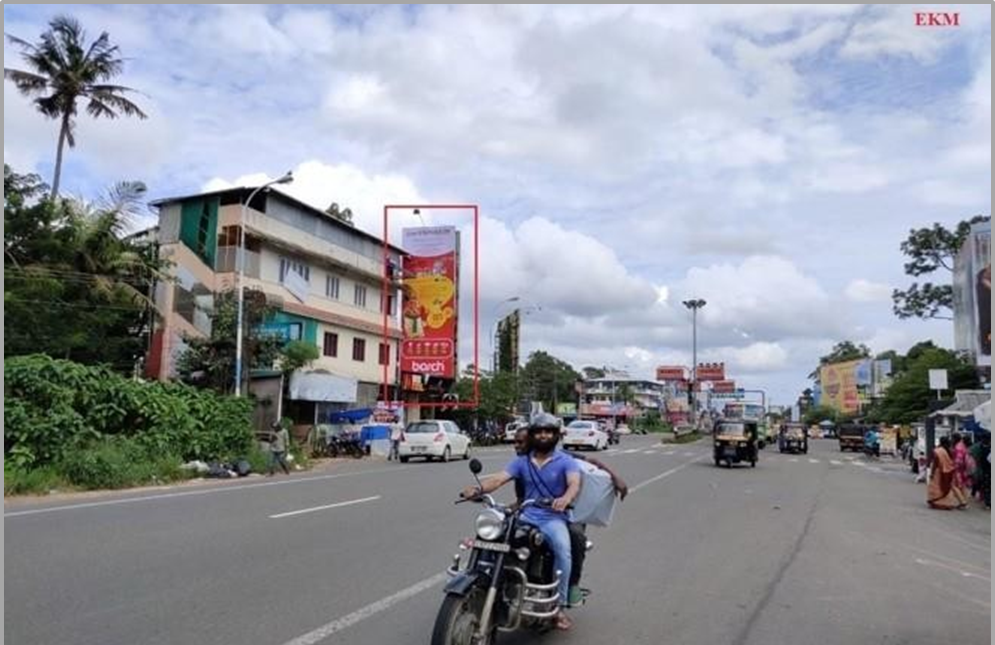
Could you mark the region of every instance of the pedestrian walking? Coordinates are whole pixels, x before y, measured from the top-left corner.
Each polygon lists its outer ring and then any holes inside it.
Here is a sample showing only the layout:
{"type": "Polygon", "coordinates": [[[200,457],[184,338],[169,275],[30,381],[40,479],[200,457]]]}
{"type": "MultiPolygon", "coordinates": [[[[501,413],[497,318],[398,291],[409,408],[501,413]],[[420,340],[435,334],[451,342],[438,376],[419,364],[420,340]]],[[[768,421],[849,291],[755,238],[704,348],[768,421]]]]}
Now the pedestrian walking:
{"type": "Polygon", "coordinates": [[[950,455],[951,443],[949,436],[940,439],[940,445],[935,449],[931,471],[931,476],[927,491],[927,500],[930,507],[936,509],[945,510],[966,508],[967,500],[954,481],[956,468],[950,455]]]}
{"type": "Polygon", "coordinates": [[[400,460],[399,449],[400,443],[403,432],[403,427],[399,424],[392,424],[390,438],[390,450],[388,456],[388,461],[396,460],[400,460]]]}
{"type": "Polygon", "coordinates": [[[290,470],[286,459],[290,441],[289,434],[286,428],[282,425],[280,421],[276,421],[272,424],[270,436],[270,453],[268,467],[268,475],[272,477],[278,464],[285,474],[290,475],[290,470]]]}

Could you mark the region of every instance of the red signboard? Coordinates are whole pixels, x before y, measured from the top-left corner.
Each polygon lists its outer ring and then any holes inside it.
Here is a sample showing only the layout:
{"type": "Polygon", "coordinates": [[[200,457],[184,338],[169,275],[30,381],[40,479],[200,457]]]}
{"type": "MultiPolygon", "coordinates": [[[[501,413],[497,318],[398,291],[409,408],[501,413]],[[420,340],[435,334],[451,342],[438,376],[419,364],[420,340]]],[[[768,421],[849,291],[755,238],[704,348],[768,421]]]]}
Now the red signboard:
{"type": "Polygon", "coordinates": [[[455,227],[424,227],[403,230],[403,248],[410,254],[403,261],[403,295],[402,318],[404,336],[401,347],[401,371],[433,377],[452,379],[456,377],[456,341],[458,302],[456,231],[455,227]]]}
{"type": "Polygon", "coordinates": [[[725,380],[725,368],[724,363],[709,363],[707,364],[699,364],[697,369],[696,376],[696,381],[721,381],[725,380]]]}
{"type": "Polygon", "coordinates": [[[736,382],[733,380],[719,380],[712,382],[712,392],[718,394],[730,394],[736,392],[736,382]]]}
{"type": "Polygon", "coordinates": [[[656,381],[666,382],[683,381],[687,379],[687,368],[680,366],[659,366],[656,371],[656,381]]]}

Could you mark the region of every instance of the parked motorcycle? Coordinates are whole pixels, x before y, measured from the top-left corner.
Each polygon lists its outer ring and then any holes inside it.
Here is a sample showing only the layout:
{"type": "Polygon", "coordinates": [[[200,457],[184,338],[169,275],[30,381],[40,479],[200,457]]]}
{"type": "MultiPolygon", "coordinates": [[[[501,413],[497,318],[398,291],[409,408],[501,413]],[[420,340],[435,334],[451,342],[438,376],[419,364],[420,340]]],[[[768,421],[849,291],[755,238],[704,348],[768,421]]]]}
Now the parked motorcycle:
{"type": "MultiPolygon", "coordinates": [[[[447,572],[450,578],[445,588],[445,597],[438,613],[431,641],[432,645],[495,645],[498,632],[511,632],[523,629],[546,631],[552,629],[560,606],[558,588],[561,572],[554,570],[552,553],[543,535],[536,529],[520,521],[522,511],[531,506],[551,507],[553,499],[526,500],[517,509],[499,504],[489,494],[476,498],[459,500],[457,504],[473,502],[484,506],[475,521],[476,537],[464,541],[447,572]]],[[[470,469],[478,483],[482,465],[478,459],[470,461],[470,469]]]]}

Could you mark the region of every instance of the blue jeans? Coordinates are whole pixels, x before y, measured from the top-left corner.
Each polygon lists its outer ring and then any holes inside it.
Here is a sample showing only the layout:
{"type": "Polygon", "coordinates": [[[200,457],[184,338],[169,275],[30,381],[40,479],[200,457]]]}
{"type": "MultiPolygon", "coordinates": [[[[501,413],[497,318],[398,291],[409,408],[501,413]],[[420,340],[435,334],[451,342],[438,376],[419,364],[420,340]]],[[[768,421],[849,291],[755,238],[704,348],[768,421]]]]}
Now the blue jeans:
{"type": "Polygon", "coordinates": [[[569,595],[569,584],[572,567],[572,556],[570,535],[567,523],[564,519],[554,518],[537,521],[530,518],[528,522],[537,528],[547,540],[554,557],[554,569],[560,571],[560,577],[558,590],[560,607],[568,605],[569,595]]]}

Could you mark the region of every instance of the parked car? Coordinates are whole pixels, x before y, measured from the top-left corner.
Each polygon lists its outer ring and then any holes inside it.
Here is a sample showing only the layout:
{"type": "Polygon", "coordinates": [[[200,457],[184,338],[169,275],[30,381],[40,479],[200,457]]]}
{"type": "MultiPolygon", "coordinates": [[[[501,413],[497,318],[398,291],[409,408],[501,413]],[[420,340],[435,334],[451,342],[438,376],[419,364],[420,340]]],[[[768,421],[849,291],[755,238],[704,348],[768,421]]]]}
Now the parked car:
{"type": "Polygon", "coordinates": [[[523,421],[514,421],[506,425],[503,435],[503,443],[513,443],[516,435],[519,430],[527,427],[527,423],[523,421]]]}
{"type": "Polygon", "coordinates": [[[572,448],[576,449],[585,448],[597,451],[607,449],[609,442],[608,434],[600,429],[597,422],[593,421],[583,421],[579,420],[571,423],[565,428],[563,439],[563,444],[564,448],[572,448]]]}
{"type": "Polygon", "coordinates": [[[447,420],[425,420],[408,423],[402,434],[398,452],[400,461],[405,464],[413,457],[421,457],[428,461],[437,460],[447,462],[454,458],[469,459],[472,444],[470,437],[460,430],[455,422],[447,420]]]}
{"type": "Polygon", "coordinates": [[[631,429],[626,423],[622,423],[617,426],[616,431],[619,435],[628,435],[632,433],[631,429]]]}

